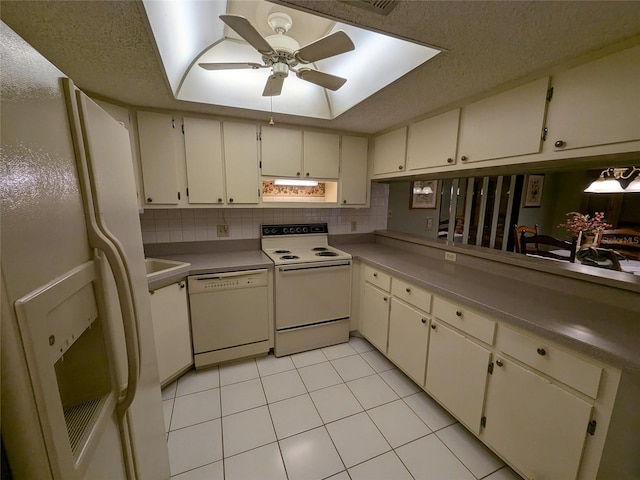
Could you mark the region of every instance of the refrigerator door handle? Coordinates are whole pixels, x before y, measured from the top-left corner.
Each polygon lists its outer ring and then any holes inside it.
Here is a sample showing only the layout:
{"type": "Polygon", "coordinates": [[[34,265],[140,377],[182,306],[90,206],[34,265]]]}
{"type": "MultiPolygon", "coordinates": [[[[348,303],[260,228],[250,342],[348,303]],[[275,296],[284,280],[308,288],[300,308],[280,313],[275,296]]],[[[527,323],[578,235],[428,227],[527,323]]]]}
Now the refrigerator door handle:
{"type": "Polygon", "coordinates": [[[84,203],[89,241],[91,246],[104,252],[113,273],[118,293],[120,309],[122,316],[128,367],[128,373],[127,386],[125,394],[118,403],[118,411],[120,418],[124,423],[124,414],[134,400],[140,375],[140,360],[137,318],[130,279],[125,257],[121,246],[118,241],[99,220],[97,215],[91,181],[91,172],[83,141],[81,117],[78,107],[78,103],[82,106],[83,99],[80,92],[76,90],[71,80],[64,78],[64,84],[69,110],[72,114],[70,119],[73,141],[79,168],[79,176],[84,203]]]}

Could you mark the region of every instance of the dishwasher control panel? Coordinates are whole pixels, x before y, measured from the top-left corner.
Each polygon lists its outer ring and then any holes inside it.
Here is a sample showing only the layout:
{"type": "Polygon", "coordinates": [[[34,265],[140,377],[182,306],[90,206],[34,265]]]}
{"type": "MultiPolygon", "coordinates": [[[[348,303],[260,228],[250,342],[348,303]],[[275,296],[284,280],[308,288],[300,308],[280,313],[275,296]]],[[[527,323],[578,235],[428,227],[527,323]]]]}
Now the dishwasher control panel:
{"type": "Polygon", "coordinates": [[[248,288],[267,285],[268,277],[266,269],[246,271],[231,272],[216,274],[207,274],[191,276],[188,277],[189,289],[189,294],[195,294],[223,290],[241,288],[248,288]]]}

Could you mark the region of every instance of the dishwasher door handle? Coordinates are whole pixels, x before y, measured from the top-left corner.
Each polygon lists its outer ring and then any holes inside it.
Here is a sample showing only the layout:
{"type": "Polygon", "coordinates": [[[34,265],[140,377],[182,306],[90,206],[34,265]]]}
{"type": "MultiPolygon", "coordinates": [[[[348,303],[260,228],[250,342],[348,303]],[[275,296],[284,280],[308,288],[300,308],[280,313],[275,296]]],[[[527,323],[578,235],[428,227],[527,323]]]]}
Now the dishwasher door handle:
{"type": "Polygon", "coordinates": [[[199,281],[217,280],[235,278],[260,275],[264,274],[268,271],[265,269],[261,269],[259,270],[245,271],[237,272],[233,272],[217,275],[212,275],[190,276],[189,278],[199,281]]]}

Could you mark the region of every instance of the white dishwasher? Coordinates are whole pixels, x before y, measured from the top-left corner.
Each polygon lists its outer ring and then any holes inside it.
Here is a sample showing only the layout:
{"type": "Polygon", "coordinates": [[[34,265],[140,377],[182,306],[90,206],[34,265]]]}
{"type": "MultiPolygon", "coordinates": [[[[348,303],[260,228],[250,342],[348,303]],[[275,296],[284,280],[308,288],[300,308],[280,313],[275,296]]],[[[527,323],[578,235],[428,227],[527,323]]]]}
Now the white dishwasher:
{"type": "Polygon", "coordinates": [[[189,276],[188,281],[195,368],[201,368],[232,360],[263,354],[269,352],[269,315],[268,284],[269,280],[267,268],[254,270],[189,276]]]}

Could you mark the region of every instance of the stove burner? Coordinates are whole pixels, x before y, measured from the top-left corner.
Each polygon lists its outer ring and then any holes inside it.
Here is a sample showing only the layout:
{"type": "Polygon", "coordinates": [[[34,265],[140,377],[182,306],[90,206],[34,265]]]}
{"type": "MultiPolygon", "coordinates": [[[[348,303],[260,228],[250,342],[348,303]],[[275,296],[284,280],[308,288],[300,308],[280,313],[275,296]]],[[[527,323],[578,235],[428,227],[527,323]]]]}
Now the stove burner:
{"type": "Polygon", "coordinates": [[[283,250],[275,250],[274,253],[277,254],[287,254],[291,253],[290,250],[286,250],[282,249],[283,250]]]}
{"type": "Polygon", "coordinates": [[[317,256],[327,257],[331,257],[338,256],[338,253],[337,253],[330,251],[321,251],[315,254],[317,256]]]}
{"type": "Polygon", "coordinates": [[[316,247],[311,249],[313,250],[311,251],[326,251],[329,249],[325,247],[316,247]]]}
{"type": "Polygon", "coordinates": [[[285,255],[279,258],[282,260],[290,260],[299,259],[299,257],[295,255],[285,255]]]}

